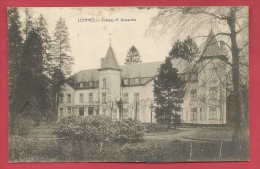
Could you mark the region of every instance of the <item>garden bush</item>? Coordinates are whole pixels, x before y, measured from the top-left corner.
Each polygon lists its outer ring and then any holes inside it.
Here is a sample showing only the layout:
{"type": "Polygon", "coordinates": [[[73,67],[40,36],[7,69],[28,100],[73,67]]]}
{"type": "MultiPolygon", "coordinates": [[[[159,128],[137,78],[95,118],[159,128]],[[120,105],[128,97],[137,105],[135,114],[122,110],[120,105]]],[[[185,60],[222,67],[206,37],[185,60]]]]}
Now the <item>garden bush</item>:
{"type": "Polygon", "coordinates": [[[123,141],[123,142],[139,140],[144,136],[144,127],[139,121],[133,120],[127,120],[122,122],[116,121],[112,121],[111,118],[103,116],[88,116],[84,117],[70,116],[59,120],[54,127],[54,132],[59,138],[63,139],[67,139],[84,140],[92,142],[119,142],[123,141]]]}
{"type": "Polygon", "coordinates": [[[28,135],[29,132],[31,128],[33,128],[35,125],[35,121],[30,117],[25,117],[18,115],[15,120],[16,125],[15,126],[15,130],[14,128],[15,134],[16,134],[20,136],[24,136],[28,135]]]}

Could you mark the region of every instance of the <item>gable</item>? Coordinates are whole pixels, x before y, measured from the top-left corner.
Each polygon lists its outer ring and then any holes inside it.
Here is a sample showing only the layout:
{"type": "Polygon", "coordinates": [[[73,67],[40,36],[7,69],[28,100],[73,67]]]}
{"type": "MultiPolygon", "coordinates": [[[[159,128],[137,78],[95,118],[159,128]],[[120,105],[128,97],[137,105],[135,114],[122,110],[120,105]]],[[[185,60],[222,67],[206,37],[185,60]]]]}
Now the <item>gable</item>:
{"type": "Polygon", "coordinates": [[[62,86],[61,87],[61,91],[74,91],[74,89],[67,83],[66,83],[62,86]]]}

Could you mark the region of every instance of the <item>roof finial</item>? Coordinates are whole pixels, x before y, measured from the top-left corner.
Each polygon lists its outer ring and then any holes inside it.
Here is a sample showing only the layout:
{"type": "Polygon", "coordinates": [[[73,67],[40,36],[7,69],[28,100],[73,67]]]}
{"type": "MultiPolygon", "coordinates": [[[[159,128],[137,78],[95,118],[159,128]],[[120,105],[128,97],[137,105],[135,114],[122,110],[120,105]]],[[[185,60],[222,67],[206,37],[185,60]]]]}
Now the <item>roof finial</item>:
{"type": "Polygon", "coordinates": [[[111,40],[112,42],[111,37],[111,33],[109,33],[109,46],[111,46],[111,40]]]}

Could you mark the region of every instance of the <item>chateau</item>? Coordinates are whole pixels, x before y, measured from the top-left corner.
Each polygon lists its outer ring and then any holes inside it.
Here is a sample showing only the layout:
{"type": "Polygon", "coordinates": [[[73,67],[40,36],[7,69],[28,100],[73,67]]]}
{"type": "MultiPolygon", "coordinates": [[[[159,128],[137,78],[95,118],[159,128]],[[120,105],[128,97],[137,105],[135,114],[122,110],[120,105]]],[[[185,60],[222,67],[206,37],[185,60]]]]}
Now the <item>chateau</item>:
{"type": "MultiPolygon", "coordinates": [[[[115,54],[111,45],[110,45],[104,58],[101,58],[101,64],[100,68],[96,69],[83,70],[68,78],[61,92],[58,117],[73,116],[104,115],[110,117],[115,120],[132,118],[137,119],[144,123],[154,123],[156,122],[154,109],[156,105],[154,102],[153,89],[153,81],[160,70],[160,65],[165,61],[156,62],[133,64],[120,66],[117,61],[115,54]],[[121,101],[122,111],[119,111],[118,101],[121,101]]],[[[211,29],[201,56],[207,59],[198,63],[195,70],[190,71],[190,67],[197,63],[188,63],[181,59],[172,59],[173,66],[177,68],[182,78],[189,82],[186,92],[184,102],[179,113],[182,123],[215,124],[226,124],[226,64],[218,59],[213,59],[216,57],[224,56],[223,44],[217,42],[211,29]]]]}

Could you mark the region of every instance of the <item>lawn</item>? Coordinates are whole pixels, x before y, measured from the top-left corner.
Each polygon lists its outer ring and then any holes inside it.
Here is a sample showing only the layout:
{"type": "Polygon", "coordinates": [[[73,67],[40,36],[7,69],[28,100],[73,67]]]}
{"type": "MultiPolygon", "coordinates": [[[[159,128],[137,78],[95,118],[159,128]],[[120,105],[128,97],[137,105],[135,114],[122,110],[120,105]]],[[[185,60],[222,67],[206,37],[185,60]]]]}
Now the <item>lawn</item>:
{"type": "Polygon", "coordinates": [[[190,130],[194,130],[188,135],[183,136],[184,138],[193,140],[210,141],[231,141],[233,133],[234,133],[234,128],[232,127],[198,127],[190,130]]]}
{"type": "Polygon", "coordinates": [[[106,142],[102,144],[83,141],[52,139],[44,139],[47,134],[49,136],[51,129],[47,127],[40,127],[30,131],[31,135],[37,136],[36,138],[28,136],[27,138],[21,137],[10,138],[9,143],[9,158],[10,162],[74,162],[78,161],[83,162],[140,162],[174,162],[197,161],[230,161],[237,160],[237,158],[230,154],[232,151],[232,145],[230,141],[233,131],[233,129],[228,127],[206,127],[188,128],[170,129],[162,132],[146,133],[143,140],[137,142],[127,143],[112,143],[106,142]]]}

